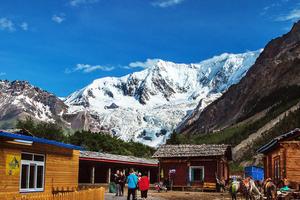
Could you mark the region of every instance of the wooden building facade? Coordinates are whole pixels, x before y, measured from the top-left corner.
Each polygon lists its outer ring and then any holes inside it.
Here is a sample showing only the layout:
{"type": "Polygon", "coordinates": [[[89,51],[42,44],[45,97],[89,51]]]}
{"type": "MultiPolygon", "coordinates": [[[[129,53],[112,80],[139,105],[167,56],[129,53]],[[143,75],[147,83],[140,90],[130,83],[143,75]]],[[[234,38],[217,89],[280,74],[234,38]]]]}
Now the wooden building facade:
{"type": "Polygon", "coordinates": [[[295,189],[299,189],[300,183],[300,129],[296,129],[292,131],[277,137],[259,149],[258,152],[264,154],[264,170],[265,178],[271,178],[277,182],[278,182],[286,177],[295,189]]]}
{"type": "Polygon", "coordinates": [[[52,193],[59,188],[74,188],[78,186],[79,153],[80,147],[35,137],[18,133],[15,133],[0,131],[0,193],[14,193],[18,194],[23,193],[30,193],[37,192],[45,194],[52,193]]]}
{"type": "Polygon", "coordinates": [[[79,185],[94,185],[106,183],[110,183],[113,179],[113,174],[118,170],[123,171],[127,175],[129,174],[129,170],[132,168],[136,171],[148,175],[151,183],[157,182],[158,166],[158,161],[154,159],[139,158],[131,156],[125,156],[105,153],[97,152],[85,151],[81,151],[79,161],[79,185]]]}
{"type": "Polygon", "coordinates": [[[159,159],[159,177],[161,181],[167,179],[171,182],[174,187],[193,187],[204,188],[209,185],[215,187],[217,180],[217,178],[220,179],[228,180],[229,176],[229,168],[228,163],[232,158],[231,151],[231,147],[228,145],[164,145],[159,148],[152,157],[159,159]]]}

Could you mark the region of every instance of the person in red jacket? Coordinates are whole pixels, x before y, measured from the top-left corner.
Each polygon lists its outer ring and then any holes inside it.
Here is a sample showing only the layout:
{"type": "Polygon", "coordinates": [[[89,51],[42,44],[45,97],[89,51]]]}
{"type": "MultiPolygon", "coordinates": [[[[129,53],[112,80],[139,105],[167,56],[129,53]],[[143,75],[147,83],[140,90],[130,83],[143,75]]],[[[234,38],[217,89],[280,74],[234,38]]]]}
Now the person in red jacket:
{"type": "Polygon", "coordinates": [[[150,186],[150,182],[148,177],[146,176],[142,176],[139,181],[138,183],[139,189],[141,192],[141,198],[144,200],[148,199],[147,198],[147,194],[150,186]]]}

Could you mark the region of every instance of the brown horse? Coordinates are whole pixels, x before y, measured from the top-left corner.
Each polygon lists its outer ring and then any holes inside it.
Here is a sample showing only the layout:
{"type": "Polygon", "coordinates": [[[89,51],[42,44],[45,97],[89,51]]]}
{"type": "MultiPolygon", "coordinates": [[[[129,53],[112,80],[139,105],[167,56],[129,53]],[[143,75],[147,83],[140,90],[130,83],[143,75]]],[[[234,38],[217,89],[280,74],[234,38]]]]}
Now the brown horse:
{"type": "Polygon", "coordinates": [[[275,184],[272,180],[271,178],[267,178],[264,182],[263,187],[265,196],[267,197],[267,200],[275,200],[276,198],[276,196],[277,188],[275,184]]]}

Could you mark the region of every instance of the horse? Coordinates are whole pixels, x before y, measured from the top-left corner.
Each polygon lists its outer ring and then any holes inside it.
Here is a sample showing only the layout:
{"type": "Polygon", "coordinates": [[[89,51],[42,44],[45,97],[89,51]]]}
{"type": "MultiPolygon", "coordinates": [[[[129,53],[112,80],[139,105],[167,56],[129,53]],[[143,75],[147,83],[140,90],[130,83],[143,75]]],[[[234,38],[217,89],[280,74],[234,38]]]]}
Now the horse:
{"type": "Polygon", "coordinates": [[[267,198],[267,200],[275,200],[276,198],[277,187],[276,186],[274,182],[269,178],[267,179],[266,179],[263,185],[264,192],[267,198]]]}
{"type": "Polygon", "coordinates": [[[263,195],[260,190],[258,185],[257,185],[253,179],[249,178],[248,181],[249,179],[249,184],[248,191],[249,199],[252,200],[256,200],[263,199],[263,195]]]}
{"type": "Polygon", "coordinates": [[[241,181],[233,181],[230,186],[229,190],[232,198],[232,200],[236,200],[237,198],[237,193],[240,192],[246,199],[247,200],[254,200],[263,199],[263,196],[256,185],[254,180],[250,178],[247,178],[241,181]]]}

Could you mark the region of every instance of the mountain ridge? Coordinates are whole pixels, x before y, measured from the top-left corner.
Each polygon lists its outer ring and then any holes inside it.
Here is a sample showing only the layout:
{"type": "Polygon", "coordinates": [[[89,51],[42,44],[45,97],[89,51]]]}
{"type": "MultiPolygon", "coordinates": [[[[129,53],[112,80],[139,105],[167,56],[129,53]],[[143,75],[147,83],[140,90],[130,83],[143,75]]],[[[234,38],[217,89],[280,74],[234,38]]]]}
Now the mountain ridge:
{"type": "Polygon", "coordinates": [[[26,81],[14,81],[0,80],[0,115],[0,119],[3,127],[6,122],[8,127],[10,121],[14,121],[18,118],[19,119],[23,119],[29,116],[39,119],[42,121],[52,122],[57,121],[63,122],[61,115],[67,110],[67,106],[59,99],[53,94],[32,85],[26,81]]]}
{"type": "Polygon", "coordinates": [[[221,95],[229,86],[238,82],[251,66],[261,51],[261,50],[239,54],[231,54],[225,53],[203,61],[199,63],[183,64],[177,64],[169,61],[157,60],[149,68],[121,77],[109,77],[94,80],[91,84],[75,92],[66,98],[65,102],[69,107],[68,114],[75,115],[78,113],[82,115],[84,111],[88,124],[90,130],[94,131],[103,130],[109,130],[115,135],[121,137],[126,140],[131,139],[137,140],[152,146],[156,146],[164,142],[168,136],[182,119],[201,101],[201,105],[197,109],[202,109],[221,95]],[[116,109],[107,109],[113,104],[116,109]]]}
{"type": "Polygon", "coordinates": [[[299,90],[300,80],[300,22],[297,22],[288,33],[272,40],[268,43],[254,64],[238,84],[232,86],[218,99],[207,107],[202,111],[193,113],[190,118],[186,119],[177,130],[180,133],[194,135],[205,135],[232,127],[236,124],[244,121],[250,118],[256,114],[264,110],[273,110],[280,105],[289,103],[298,99],[300,95],[296,95],[299,90]]]}
{"type": "MultiPolygon", "coordinates": [[[[241,78],[254,62],[261,50],[237,54],[225,53],[203,61],[198,63],[185,64],[183,63],[179,64],[158,59],[149,68],[121,77],[108,77],[97,79],[90,84],[65,98],[59,97],[40,89],[30,85],[29,82],[15,81],[28,89],[15,96],[3,89],[5,84],[1,81],[0,88],[2,99],[5,96],[8,103],[14,101],[9,99],[19,98],[21,101],[17,111],[23,114],[12,114],[7,122],[15,121],[30,116],[38,120],[57,122],[68,129],[70,128],[76,130],[80,129],[89,130],[96,132],[106,132],[119,137],[125,140],[132,140],[139,141],[151,146],[156,146],[166,141],[173,129],[198,106],[198,109],[202,109],[221,95],[231,84],[235,84],[241,78]],[[21,103],[26,101],[31,102],[30,105],[21,103]],[[38,103],[40,103],[43,109],[39,109],[38,103]],[[28,93],[32,99],[23,94],[28,93]],[[46,97],[49,97],[48,102],[46,97]]],[[[4,107],[12,107],[12,105],[2,107],[2,113],[5,117],[9,116],[4,107]]],[[[1,125],[9,126],[4,121],[1,125]]],[[[14,83],[7,81],[7,84],[14,83]]]]}

